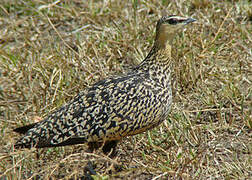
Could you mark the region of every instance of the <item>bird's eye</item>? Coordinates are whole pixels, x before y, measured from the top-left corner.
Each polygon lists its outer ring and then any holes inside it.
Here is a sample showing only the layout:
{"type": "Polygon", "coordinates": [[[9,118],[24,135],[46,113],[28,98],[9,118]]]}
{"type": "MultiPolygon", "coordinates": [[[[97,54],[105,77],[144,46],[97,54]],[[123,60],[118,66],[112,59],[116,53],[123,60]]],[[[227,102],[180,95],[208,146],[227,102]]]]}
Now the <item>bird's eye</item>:
{"type": "Polygon", "coordinates": [[[169,19],[168,22],[169,24],[174,25],[178,23],[178,21],[177,20],[172,18],[173,19],[169,19]]]}

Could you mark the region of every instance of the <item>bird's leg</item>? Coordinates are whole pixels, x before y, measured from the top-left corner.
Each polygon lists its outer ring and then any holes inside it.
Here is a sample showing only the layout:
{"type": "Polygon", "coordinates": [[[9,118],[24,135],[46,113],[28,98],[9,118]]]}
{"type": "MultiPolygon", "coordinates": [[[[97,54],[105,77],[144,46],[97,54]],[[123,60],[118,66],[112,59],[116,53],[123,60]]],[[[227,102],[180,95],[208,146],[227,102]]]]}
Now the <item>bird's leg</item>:
{"type": "Polygon", "coordinates": [[[116,156],[117,155],[116,148],[118,142],[117,140],[113,140],[111,141],[106,141],[103,146],[102,149],[104,154],[107,154],[105,155],[110,154],[108,155],[112,158],[116,156]]]}
{"type": "MultiPolygon", "coordinates": [[[[88,152],[92,153],[95,150],[100,149],[98,148],[102,147],[102,150],[105,155],[109,155],[110,158],[112,158],[116,156],[117,155],[116,148],[118,141],[114,140],[110,141],[100,142],[89,142],[88,145],[88,152]]],[[[86,177],[86,179],[89,175],[91,178],[90,174],[93,175],[96,173],[91,162],[89,161],[87,166],[85,167],[86,177]]],[[[106,163],[105,161],[105,166],[107,166],[106,163]]],[[[119,169],[118,167],[117,169],[119,169]]]]}
{"type": "Polygon", "coordinates": [[[96,175],[97,174],[95,170],[94,171],[95,168],[91,161],[88,161],[88,162],[84,169],[85,176],[84,176],[80,179],[84,178],[82,179],[92,180],[92,178],[93,180],[92,175],[96,175]]]}
{"type": "Polygon", "coordinates": [[[102,145],[104,143],[100,142],[89,142],[88,145],[88,150],[87,151],[91,153],[95,150],[99,149],[102,145]]]}
{"type": "Polygon", "coordinates": [[[118,141],[114,140],[110,140],[112,141],[98,142],[89,142],[88,145],[88,149],[87,151],[91,153],[95,150],[99,149],[101,146],[102,148],[103,153],[107,155],[110,154],[110,157],[112,157],[116,156],[116,148],[118,141]]]}
{"type": "MultiPolygon", "coordinates": [[[[81,178],[90,180],[93,179],[91,175],[95,175],[97,174],[95,170],[95,168],[92,162],[90,161],[88,161],[88,162],[84,169],[85,175],[85,176],[81,177],[81,178]]],[[[99,149],[102,145],[102,143],[100,142],[90,142],[89,141],[88,146],[87,152],[89,153],[93,153],[93,151],[99,149]]]]}

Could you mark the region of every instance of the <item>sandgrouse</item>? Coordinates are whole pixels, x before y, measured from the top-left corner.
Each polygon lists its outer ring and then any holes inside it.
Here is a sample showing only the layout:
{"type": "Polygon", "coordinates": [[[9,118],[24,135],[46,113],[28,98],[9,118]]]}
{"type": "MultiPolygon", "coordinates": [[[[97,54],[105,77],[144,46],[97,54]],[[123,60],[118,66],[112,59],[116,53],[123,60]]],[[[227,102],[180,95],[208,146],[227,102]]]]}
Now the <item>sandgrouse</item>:
{"type": "Polygon", "coordinates": [[[156,127],[166,119],[170,110],[172,100],[171,79],[171,75],[173,60],[171,56],[171,42],[178,31],[188,24],[195,21],[195,19],[172,15],[170,16],[164,16],[158,20],[156,27],[156,35],[154,45],[145,59],[137,66],[127,73],[102,80],[96,83],[91,87],[86,89],[71,101],[54,112],[50,114],[42,121],[14,129],[15,132],[24,134],[24,136],[15,143],[14,148],[27,148],[36,147],[38,148],[63,146],[84,143],[88,143],[90,150],[101,147],[104,153],[110,152],[111,148],[115,148],[119,140],[126,136],[135,135],[156,127]]]}

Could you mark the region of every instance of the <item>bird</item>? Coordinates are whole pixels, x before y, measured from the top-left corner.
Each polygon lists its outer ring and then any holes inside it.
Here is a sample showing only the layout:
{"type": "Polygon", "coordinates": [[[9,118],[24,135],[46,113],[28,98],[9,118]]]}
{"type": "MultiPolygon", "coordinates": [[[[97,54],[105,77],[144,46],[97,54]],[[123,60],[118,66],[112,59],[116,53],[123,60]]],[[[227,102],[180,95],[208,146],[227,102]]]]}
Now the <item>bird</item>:
{"type": "Polygon", "coordinates": [[[85,89],[77,95],[69,102],[50,114],[41,121],[14,129],[13,131],[23,135],[14,145],[15,149],[28,148],[39,148],[65,146],[86,143],[91,151],[101,148],[104,154],[108,153],[115,149],[117,145],[124,137],[139,134],[158,126],[168,117],[171,108],[172,102],[171,73],[173,68],[174,60],[171,55],[172,41],[178,32],[188,24],[197,20],[193,18],[174,15],[167,15],[162,17],[157,21],[155,39],[152,47],[147,55],[142,62],[127,72],[122,74],[106,78],[95,83],[90,87],[85,89]]]}

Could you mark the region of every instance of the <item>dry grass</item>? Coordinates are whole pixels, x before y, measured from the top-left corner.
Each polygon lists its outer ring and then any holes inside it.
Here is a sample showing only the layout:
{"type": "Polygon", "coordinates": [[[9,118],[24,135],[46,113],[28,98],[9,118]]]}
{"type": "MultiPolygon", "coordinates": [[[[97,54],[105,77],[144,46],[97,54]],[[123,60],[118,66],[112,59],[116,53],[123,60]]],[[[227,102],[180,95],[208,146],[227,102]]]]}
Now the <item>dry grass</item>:
{"type": "Polygon", "coordinates": [[[93,162],[97,174],[93,178],[100,179],[165,179],[169,178],[178,179],[249,179],[252,175],[252,48],[252,2],[247,0],[241,1],[221,1],[199,0],[185,1],[181,0],[171,1],[139,1],[135,0],[123,1],[82,1],[78,0],[64,1],[34,1],[2,0],[0,7],[0,148],[0,179],[72,179],[83,178],[86,173],[85,167],[88,161],[93,162]],[[95,82],[112,74],[125,72],[129,67],[140,62],[150,49],[153,39],[155,23],[162,13],[169,14],[176,14],[195,17],[199,21],[193,24],[174,41],[174,99],[173,108],[167,121],[150,132],[123,139],[118,148],[118,155],[116,159],[109,159],[99,151],[94,154],[85,153],[86,145],[35,150],[15,151],[12,146],[18,136],[11,130],[15,127],[30,123],[52,111],[67,102],[83,89],[95,82]]]}

